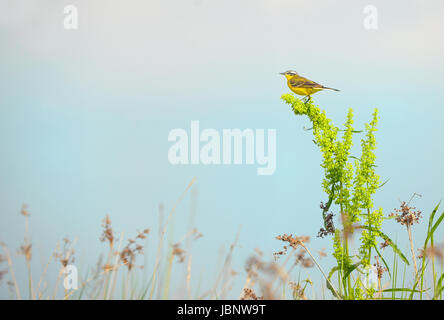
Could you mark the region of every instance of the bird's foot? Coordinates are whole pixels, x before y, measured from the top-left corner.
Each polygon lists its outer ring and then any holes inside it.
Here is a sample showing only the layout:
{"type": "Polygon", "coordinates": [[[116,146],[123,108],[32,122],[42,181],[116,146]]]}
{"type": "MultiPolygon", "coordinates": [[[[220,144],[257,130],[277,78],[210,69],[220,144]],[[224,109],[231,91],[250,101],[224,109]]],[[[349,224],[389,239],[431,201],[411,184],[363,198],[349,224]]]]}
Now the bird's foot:
{"type": "Polygon", "coordinates": [[[306,103],[311,102],[311,96],[306,96],[305,99],[304,104],[308,104],[306,103]]]}

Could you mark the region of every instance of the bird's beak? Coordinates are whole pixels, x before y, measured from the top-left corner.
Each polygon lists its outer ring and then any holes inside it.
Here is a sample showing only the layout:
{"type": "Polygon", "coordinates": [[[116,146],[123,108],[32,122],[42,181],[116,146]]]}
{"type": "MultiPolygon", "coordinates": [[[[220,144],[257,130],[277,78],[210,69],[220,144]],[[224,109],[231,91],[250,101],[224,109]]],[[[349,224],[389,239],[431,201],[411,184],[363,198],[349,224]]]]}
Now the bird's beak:
{"type": "Polygon", "coordinates": [[[285,75],[285,72],[282,72],[279,74],[284,75],[285,75]]]}

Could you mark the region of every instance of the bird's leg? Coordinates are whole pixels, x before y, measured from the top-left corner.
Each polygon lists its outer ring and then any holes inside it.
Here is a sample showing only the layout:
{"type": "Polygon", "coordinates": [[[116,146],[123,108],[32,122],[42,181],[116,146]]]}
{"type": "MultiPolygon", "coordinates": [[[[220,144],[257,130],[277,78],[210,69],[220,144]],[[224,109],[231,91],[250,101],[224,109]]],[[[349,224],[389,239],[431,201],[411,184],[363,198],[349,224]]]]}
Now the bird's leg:
{"type": "Polygon", "coordinates": [[[304,98],[307,99],[303,102],[306,104],[311,101],[311,97],[312,96],[308,95],[304,98]]]}

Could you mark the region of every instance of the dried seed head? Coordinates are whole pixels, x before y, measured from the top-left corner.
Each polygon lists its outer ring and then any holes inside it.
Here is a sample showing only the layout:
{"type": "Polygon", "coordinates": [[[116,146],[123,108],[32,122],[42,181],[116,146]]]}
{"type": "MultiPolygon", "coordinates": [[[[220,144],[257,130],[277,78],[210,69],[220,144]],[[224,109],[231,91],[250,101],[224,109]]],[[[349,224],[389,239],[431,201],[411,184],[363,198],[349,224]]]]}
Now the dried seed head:
{"type": "Polygon", "coordinates": [[[421,219],[421,213],[423,213],[419,210],[414,211],[415,207],[411,207],[406,204],[406,202],[402,202],[399,209],[397,208],[394,209],[394,212],[389,215],[390,217],[394,217],[397,222],[408,227],[413,225],[415,223],[419,223],[420,217],[421,219]]]}
{"type": "Polygon", "coordinates": [[[32,244],[25,241],[25,243],[19,247],[18,252],[19,255],[23,255],[27,261],[30,261],[32,257],[32,244]]]}
{"type": "Polygon", "coordinates": [[[382,279],[383,273],[387,271],[387,269],[381,265],[380,266],[379,260],[377,256],[375,256],[376,262],[374,265],[375,268],[376,266],[377,274],[378,279],[382,279]]]}
{"type": "Polygon", "coordinates": [[[113,270],[113,265],[109,264],[106,264],[102,266],[102,269],[106,272],[113,270]]]}
{"type": "Polygon", "coordinates": [[[321,248],[323,249],[317,251],[318,253],[320,258],[323,258],[327,256],[327,253],[325,252],[325,248],[321,248]]]}
{"type": "Polygon", "coordinates": [[[306,300],[308,299],[305,294],[305,290],[306,286],[302,286],[300,283],[290,282],[289,285],[293,293],[293,299],[296,300],[306,300]]]}
{"type": "MultiPolygon", "coordinates": [[[[310,237],[308,236],[294,236],[285,234],[283,235],[279,235],[275,238],[278,240],[288,243],[289,246],[294,249],[297,249],[300,244],[306,243],[310,241],[310,237]]],[[[286,253],[288,248],[287,246],[283,246],[284,251],[278,251],[273,254],[276,260],[279,256],[287,254],[286,253]]]]}
{"type": "MultiPolygon", "coordinates": [[[[441,261],[443,261],[444,257],[444,245],[433,245],[435,246],[431,246],[427,247],[425,254],[427,258],[435,257],[441,261]]],[[[417,250],[421,253],[418,256],[419,259],[422,259],[424,256],[424,250],[420,248],[420,249],[417,250]]]]}
{"type": "Polygon", "coordinates": [[[196,240],[204,236],[203,235],[201,232],[199,232],[197,228],[195,228],[192,230],[192,234],[195,241],[196,240]]]}
{"type": "Polygon", "coordinates": [[[390,239],[386,238],[384,242],[380,244],[380,248],[383,249],[390,245],[391,244],[390,239]]]}
{"type": "Polygon", "coordinates": [[[255,256],[250,256],[247,260],[245,268],[250,278],[258,278],[258,272],[262,272],[269,275],[273,276],[277,276],[285,281],[288,277],[285,271],[280,266],[273,262],[266,262],[262,261],[259,257],[255,256]]]}
{"type": "MultiPolygon", "coordinates": [[[[325,216],[324,223],[325,229],[324,227],[320,229],[318,233],[318,237],[322,238],[326,236],[331,234],[332,236],[335,232],[335,229],[333,219],[334,215],[333,213],[329,213],[325,216]]],[[[321,208],[324,209],[323,206],[322,202],[321,204],[321,208]]]]}
{"type": "Polygon", "coordinates": [[[75,252],[73,248],[73,244],[68,238],[64,238],[66,239],[63,239],[63,249],[61,249],[58,245],[56,250],[53,255],[54,255],[55,259],[59,261],[64,268],[70,264],[74,263],[75,260],[74,255],[75,252]]]}
{"type": "Polygon", "coordinates": [[[113,230],[111,225],[111,221],[108,214],[106,216],[103,221],[102,224],[103,229],[102,234],[100,238],[100,241],[103,242],[107,241],[112,249],[113,244],[115,239],[113,230]]]}
{"type": "Polygon", "coordinates": [[[350,239],[356,229],[358,229],[362,228],[362,226],[356,223],[353,223],[352,217],[344,213],[341,213],[341,218],[343,226],[343,235],[344,239],[350,239]]]}
{"type": "Polygon", "coordinates": [[[140,232],[138,232],[138,236],[137,234],[136,238],[141,239],[146,239],[147,237],[148,232],[149,234],[149,229],[145,229],[144,231],[140,232]]]}
{"type": "Polygon", "coordinates": [[[294,236],[294,238],[291,234],[289,235],[285,234],[283,235],[278,235],[276,238],[276,239],[281,241],[286,242],[294,249],[296,249],[301,243],[305,243],[310,241],[310,237],[308,236],[294,236]]]}
{"type": "Polygon", "coordinates": [[[27,204],[23,204],[21,209],[20,214],[21,214],[26,217],[29,217],[30,215],[30,213],[28,209],[28,205],[27,204]]]}
{"type": "Polygon", "coordinates": [[[243,296],[239,299],[242,300],[263,300],[263,297],[256,297],[258,296],[254,293],[253,289],[248,288],[244,288],[243,291],[243,296]]]}
{"type": "MultiPolygon", "coordinates": [[[[140,240],[146,239],[150,231],[147,227],[141,232],[137,231],[137,236],[133,239],[128,239],[125,247],[120,251],[113,252],[113,254],[119,256],[120,260],[128,269],[130,272],[134,267],[143,268],[140,266],[135,266],[137,256],[143,254],[143,246],[137,242],[140,240]]],[[[108,241],[112,249],[112,244],[115,240],[111,226],[111,221],[107,215],[103,223],[104,230],[102,236],[101,241],[108,241]]],[[[103,268],[105,268],[105,270],[109,270],[109,268],[116,268],[116,266],[105,265],[103,268]]]]}
{"type": "Polygon", "coordinates": [[[8,272],[7,270],[0,270],[0,284],[3,278],[8,272]]]}
{"type": "Polygon", "coordinates": [[[185,252],[184,250],[180,248],[180,243],[177,243],[173,245],[172,253],[173,255],[178,257],[180,263],[184,262],[185,258],[185,252]]]}

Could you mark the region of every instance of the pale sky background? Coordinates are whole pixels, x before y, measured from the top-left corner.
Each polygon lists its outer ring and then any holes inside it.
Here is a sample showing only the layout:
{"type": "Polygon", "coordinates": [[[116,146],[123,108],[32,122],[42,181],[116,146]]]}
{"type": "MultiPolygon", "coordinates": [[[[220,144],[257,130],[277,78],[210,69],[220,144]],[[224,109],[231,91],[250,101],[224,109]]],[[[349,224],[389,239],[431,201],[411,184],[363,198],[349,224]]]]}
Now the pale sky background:
{"type": "MultiPolygon", "coordinates": [[[[169,211],[193,177],[197,177],[197,205],[195,225],[205,236],[195,242],[193,250],[194,280],[202,271],[206,282],[214,278],[219,248],[229,246],[241,225],[243,229],[234,256],[234,268],[241,273],[237,286],[244,283],[244,263],[254,248],[261,248],[268,257],[282,245],[273,238],[278,234],[289,233],[312,236],[311,247],[331,252],[331,239],[317,239],[316,234],[322,224],[319,203],[326,200],[321,187],[320,153],[313,144],[311,133],[302,129],[309,124],[305,118],[295,117],[279,96],[289,91],[280,72],[291,69],[327,86],[339,88],[341,92],[321,92],[314,99],[338,125],[344,123],[348,107],[354,108],[356,129],[361,129],[376,106],[380,111],[377,160],[381,181],[390,180],[377,194],[376,203],[387,214],[415,192],[422,194],[414,203],[427,216],[444,195],[444,181],[442,129],[444,90],[443,2],[439,0],[419,1],[322,1],[258,0],[250,1],[182,0],[104,1],[0,0],[0,222],[0,238],[14,251],[23,239],[23,219],[18,213],[23,202],[30,206],[34,260],[37,265],[45,264],[56,243],[66,236],[77,237],[78,261],[93,265],[99,252],[107,252],[99,240],[101,219],[109,213],[116,229],[129,235],[146,227],[157,230],[159,202],[169,211]],[[277,169],[273,176],[256,176],[256,166],[171,166],[167,159],[169,131],[175,127],[189,130],[190,120],[199,120],[202,128],[228,129],[232,128],[277,129],[277,169]],[[71,32],[63,28],[63,6],[75,4],[79,10],[79,29],[71,32]],[[369,4],[376,6],[379,14],[379,30],[365,30],[363,8],[369,4]]],[[[173,241],[179,241],[186,231],[191,203],[189,193],[175,212],[173,241]]],[[[395,238],[406,239],[405,231],[388,220],[383,228],[395,238]]],[[[16,257],[19,281],[26,287],[23,258],[16,257]]],[[[9,297],[4,284],[0,290],[0,298],[9,297]]],[[[157,235],[153,231],[151,245],[155,248],[157,235]]],[[[319,272],[314,269],[309,272],[316,279],[319,272]]],[[[182,274],[182,266],[175,265],[176,270],[182,274]]]]}

